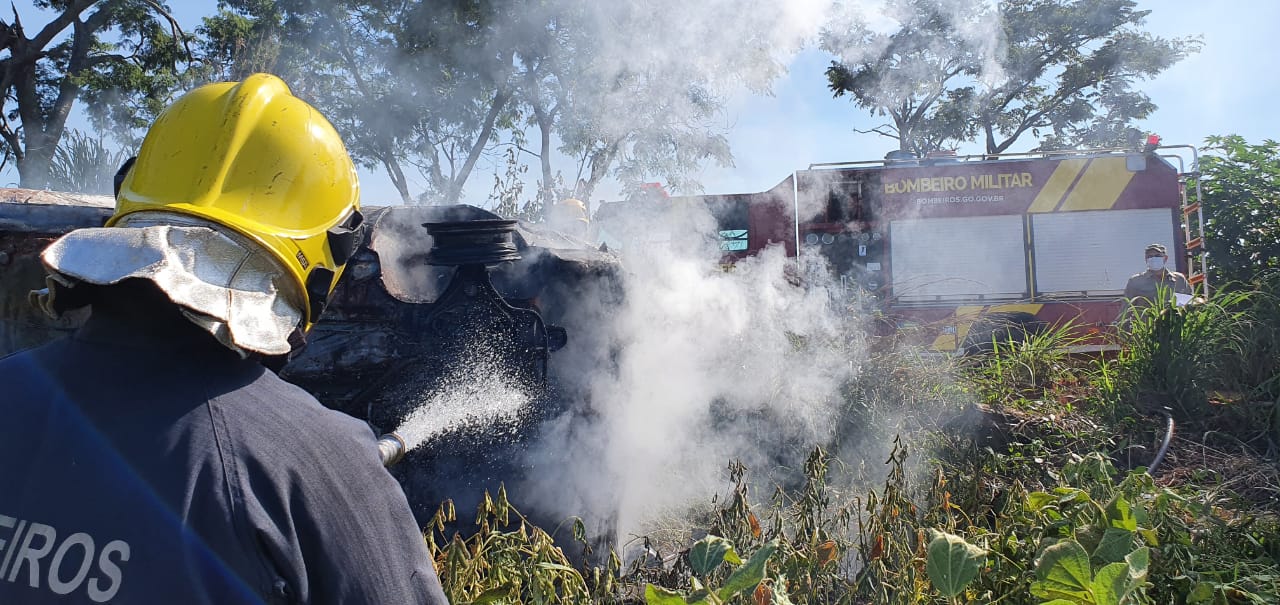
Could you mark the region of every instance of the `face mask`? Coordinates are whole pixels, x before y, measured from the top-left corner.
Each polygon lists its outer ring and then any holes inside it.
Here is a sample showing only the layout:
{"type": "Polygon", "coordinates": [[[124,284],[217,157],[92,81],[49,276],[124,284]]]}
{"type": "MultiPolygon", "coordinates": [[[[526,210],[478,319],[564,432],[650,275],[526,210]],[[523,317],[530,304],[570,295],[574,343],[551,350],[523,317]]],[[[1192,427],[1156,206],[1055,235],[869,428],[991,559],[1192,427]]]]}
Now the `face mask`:
{"type": "Polygon", "coordinates": [[[1146,264],[1149,270],[1154,271],[1158,271],[1164,268],[1165,264],[1165,259],[1161,257],[1150,257],[1146,259],[1146,264]]]}

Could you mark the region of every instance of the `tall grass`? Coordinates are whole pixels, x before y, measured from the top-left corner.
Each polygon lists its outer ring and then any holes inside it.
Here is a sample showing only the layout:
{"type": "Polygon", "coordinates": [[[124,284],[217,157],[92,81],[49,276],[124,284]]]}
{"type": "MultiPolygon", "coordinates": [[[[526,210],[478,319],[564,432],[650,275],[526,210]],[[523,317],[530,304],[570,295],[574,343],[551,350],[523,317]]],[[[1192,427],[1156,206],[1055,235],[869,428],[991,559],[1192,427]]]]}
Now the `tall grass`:
{"type": "Polygon", "coordinates": [[[995,331],[987,352],[969,358],[967,379],[975,385],[988,403],[1005,404],[1044,397],[1046,393],[1065,384],[1078,382],[1084,362],[1070,354],[1072,348],[1086,343],[1088,339],[1073,322],[1064,322],[1035,331],[1017,332],[1011,339],[1007,332],[995,331]]]}
{"type": "Polygon", "coordinates": [[[1211,301],[1194,303],[1179,307],[1171,304],[1171,292],[1161,291],[1152,305],[1130,307],[1121,321],[1122,351],[1118,360],[1128,394],[1140,405],[1168,406],[1180,420],[1200,419],[1211,412],[1207,395],[1211,389],[1238,388],[1240,374],[1235,369],[1248,354],[1246,329],[1252,319],[1246,308],[1253,293],[1244,291],[1221,294],[1211,301]]]}
{"type": "Polygon", "coordinates": [[[55,150],[50,167],[50,183],[55,188],[71,192],[90,194],[109,195],[113,193],[113,177],[129,154],[124,151],[109,149],[101,137],[95,138],[79,130],[70,130],[65,134],[55,150]]]}
{"type": "Polygon", "coordinates": [[[1250,398],[1280,403],[1280,271],[1274,271],[1260,276],[1242,290],[1249,293],[1236,304],[1240,314],[1242,340],[1239,358],[1227,368],[1226,379],[1246,389],[1250,398]]]}

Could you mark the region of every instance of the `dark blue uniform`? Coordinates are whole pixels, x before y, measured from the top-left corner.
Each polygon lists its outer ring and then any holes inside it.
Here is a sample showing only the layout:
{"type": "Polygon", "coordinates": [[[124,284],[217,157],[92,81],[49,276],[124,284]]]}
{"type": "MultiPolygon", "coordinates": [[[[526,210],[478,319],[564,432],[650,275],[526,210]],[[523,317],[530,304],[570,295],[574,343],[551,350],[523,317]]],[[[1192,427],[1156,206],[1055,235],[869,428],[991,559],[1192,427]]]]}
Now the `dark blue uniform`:
{"type": "Polygon", "coordinates": [[[446,603],[424,542],[400,488],[380,464],[372,432],[360,421],[322,407],[313,397],[251,361],[242,360],[181,317],[128,317],[97,310],[86,326],[70,338],[0,360],[0,604],[15,603],[446,603]]]}

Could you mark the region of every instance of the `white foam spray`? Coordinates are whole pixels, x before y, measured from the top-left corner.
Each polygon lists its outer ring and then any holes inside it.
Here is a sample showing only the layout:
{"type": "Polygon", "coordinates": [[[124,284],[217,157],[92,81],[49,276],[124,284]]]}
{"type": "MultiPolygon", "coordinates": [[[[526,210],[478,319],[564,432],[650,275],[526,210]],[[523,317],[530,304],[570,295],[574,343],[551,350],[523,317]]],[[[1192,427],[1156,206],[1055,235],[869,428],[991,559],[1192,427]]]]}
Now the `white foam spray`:
{"type": "Polygon", "coordinates": [[[457,364],[445,380],[433,390],[423,394],[411,412],[407,414],[395,432],[404,440],[407,453],[439,436],[456,431],[482,429],[491,434],[500,433],[505,429],[514,430],[528,408],[531,398],[527,389],[505,369],[491,359],[473,359],[457,364]]]}

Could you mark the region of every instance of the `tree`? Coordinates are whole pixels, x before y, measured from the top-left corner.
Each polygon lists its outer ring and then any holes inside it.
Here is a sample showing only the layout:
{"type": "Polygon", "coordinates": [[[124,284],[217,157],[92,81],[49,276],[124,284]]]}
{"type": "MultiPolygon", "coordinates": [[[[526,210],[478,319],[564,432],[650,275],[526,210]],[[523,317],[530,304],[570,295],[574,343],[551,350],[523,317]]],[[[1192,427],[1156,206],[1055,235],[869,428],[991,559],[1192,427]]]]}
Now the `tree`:
{"type": "MultiPolygon", "coordinates": [[[[854,52],[850,58],[832,62],[826,72],[830,88],[837,98],[849,94],[857,105],[870,110],[873,115],[889,117],[893,123],[858,132],[874,132],[899,141],[899,149],[920,156],[943,147],[948,142],[965,140],[974,133],[971,112],[954,110],[972,103],[974,86],[955,87],[960,80],[978,73],[981,68],[980,57],[975,53],[976,45],[967,40],[958,27],[960,17],[940,0],[913,0],[891,7],[889,14],[901,24],[891,35],[871,29],[867,24],[855,21],[844,29],[826,28],[821,33],[821,45],[825,50],[841,56],[854,52]]],[[[979,6],[972,6],[971,18],[979,22],[989,17],[990,11],[979,6]]]]}
{"type": "MultiPolygon", "coordinates": [[[[227,81],[241,81],[253,73],[275,73],[281,50],[281,42],[275,18],[259,18],[222,8],[215,15],[203,18],[202,23],[196,30],[198,37],[198,50],[200,69],[197,78],[208,82],[227,81]]],[[[254,9],[263,12],[269,9],[270,4],[254,9]]]]}
{"type": "Polygon", "coordinates": [[[6,159],[14,159],[24,188],[46,188],[50,183],[50,166],[76,99],[84,99],[96,127],[115,130],[126,142],[163,107],[178,78],[178,65],[188,58],[187,36],[161,3],[155,0],[36,0],[36,8],[53,11],[57,14],[30,38],[15,8],[11,22],[0,21],[0,47],[9,52],[0,62],[0,91],[4,96],[4,110],[0,117],[0,134],[6,159]]]}
{"type": "Polygon", "coordinates": [[[393,0],[279,0],[230,0],[225,4],[235,14],[250,19],[250,24],[221,29],[231,38],[253,43],[245,30],[273,32],[269,43],[280,45],[273,70],[289,81],[296,94],[318,107],[342,133],[353,159],[366,167],[384,169],[406,204],[425,199],[455,203],[479,157],[498,131],[511,122],[509,77],[513,62],[512,37],[504,34],[512,2],[473,0],[415,3],[393,0]],[[405,165],[416,166],[428,182],[427,193],[411,192],[405,165]]]}
{"type": "Polygon", "coordinates": [[[574,112],[563,121],[561,128],[562,152],[579,160],[574,196],[588,200],[604,177],[613,176],[623,183],[625,192],[633,192],[646,180],[662,179],[672,191],[685,192],[698,191],[697,172],[703,161],[711,160],[722,166],[732,165],[732,155],[722,129],[715,122],[723,103],[706,85],[660,76],[656,82],[650,73],[627,73],[616,76],[608,88],[583,97],[591,100],[583,110],[574,112]]]}
{"type": "MultiPolygon", "coordinates": [[[[994,13],[983,13],[981,7],[959,7],[937,0],[912,0],[913,12],[901,20],[901,29],[886,37],[881,51],[850,61],[833,62],[827,73],[834,94],[852,94],[859,104],[881,112],[904,107],[907,120],[889,135],[907,137],[903,149],[930,150],[939,141],[964,141],[979,133],[987,154],[1006,152],[1027,133],[1041,138],[1039,149],[1113,146],[1122,144],[1133,122],[1149,116],[1157,107],[1133,84],[1157,75],[1200,47],[1197,38],[1166,39],[1153,36],[1140,29],[1150,11],[1138,11],[1134,0],[1008,0],[1000,3],[994,13]],[[977,27],[988,20],[999,28],[986,33],[977,27]],[[950,23],[936,23],[939,15],[950,23]]],[[[867,39],[835,28],[824,32],[824,49],[839,53],[849,40],[867,39]]]]}
{"type": "Polygon", "coordinates": [[[579,9],[567,13],[573,25],[563,66],[561,108],[556,133],[561,143],[559,151],[575,161],[567,187],[575,197],[588,200],[606,177],[622,182],[624,192],[636,191],[644,181],[662,180],[674,192],[697,192],[699,167],[708,160],[723,166],[732,165],[723,112],[725,93],[741,86],[764,94],[783,69],[782,57],[796,41],[787,38],[786,3],[719,0],[691,3],[680,0],[650,0],[646,2],[566,3],[579,9]]]}
{"type": "Polygon", "coordinates": [[[1266,271],[1280,268],[1280,142],[1268,139],[1259,144],[1250,144],[1238,135],[1208,137],[1200,166],[1203,210],[1206,218],[1206,237],[1211,277],[1219,282],[1247,282],[1266,271]]]}
{"type": "Polygon", "coordinates": [[[1150,12],[1136,10],[1134,0],[1009,0],[1001,4],[1001,19],[1007,51],[1000,63],[1008,79],[979,96],[977,117],[988,154],[1006,151],[1026,132],[1052,134],[1042,142],[1041,148],[1107,147],[1120,145],[1133,121],[1148,117],[1156,108],[1148,96],[1132,87],[1137,80],[1154,77],[1199,48],[1198,38],[1163,39],[1140,30],[1150,12]]]}
{"type": "Polygon", "coordinates": [[[201,50],[211,63],[235,62],[239,56],[274,56],[251,47],[278,45],[272,70],[286,78],[295,92],[319,108],[340,130],[354,159],[363,166],[384,168],[406,202],[457,203],[479,159],[506,146],[518,149],[517,159],[537,158],[539,181],[537,201],[540,205],[570,194],[588,198],[601,179],[665,178],[674,190],[694,188],[697,164],[710,158],[725,164],[730,158],[719,117],[726,82],[743,82],[761,89],[778,73],[775,6],[763,1],[763,9],[744,10],[738,0],[720,0],[695,6],[683,0],[585,4],[576,0],[448,0],[430,3],[384,0],[227,0],[227,12],[201,29],[212,38],[201,50]],[[425,182],[425,191],[412,190],[411,175],[415,167],[425,182]],[[577,161],[577,174],[556,168],[565,157],[577,161]]]}

